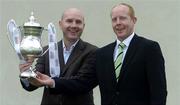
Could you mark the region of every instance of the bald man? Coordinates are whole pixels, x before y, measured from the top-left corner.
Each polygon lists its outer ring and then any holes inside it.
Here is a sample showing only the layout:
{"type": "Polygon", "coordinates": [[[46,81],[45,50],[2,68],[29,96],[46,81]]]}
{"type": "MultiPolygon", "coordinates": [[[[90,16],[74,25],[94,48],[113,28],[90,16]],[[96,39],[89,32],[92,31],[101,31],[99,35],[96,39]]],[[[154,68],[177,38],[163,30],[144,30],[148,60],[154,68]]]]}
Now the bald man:
{"type": "MultiPolygon", "coordinates": [[[[80,39],[82,33],[85,26],[84,18],[83,14],[79,9],[75,8],[72,8],[65,10],[59,22],[60,29],[62,30],[63,34],[63,38],[62,40],[58,42],[58,46],[60,65],[61,75],[57,78],[66,79],[70,79],[71,76],[76,79],[76,75],[78,71],[83,71],[84,68],[87,67],[87,62],[92,58],[88,57],[97,49],[97,47],[86,42],[80,39]]],[[[93,98],[93,94],[92,90],[86,93],[80,94],[76,94],[68,93],[68,92],[55,95],[50,94],[48,88],[44,86],[44,91],[42,100],[41,105],[94,105],[93,98]]],[[[36,67],[37,71],[47,75],[50,76],[49,65],[49,52],[47,52],[44,56],[38,59],[37,62],[36,67]]],[[[42,85],[38,83],[39,82],[34,79],[28,79],[28,84],[24,82],[26,81],[21,80],[21,83],[24,89],[28,91],[32,91],[40,87],[42,87],[42,85]]],[[[21,72],[22,72],[28,68],[29,68],[32,63],[33,62],[29,62],[29,63],[19,65],[20,71],[21,72]]],[[[47,49],[47,45],[46,47],[43,49],[47,49]]]]}

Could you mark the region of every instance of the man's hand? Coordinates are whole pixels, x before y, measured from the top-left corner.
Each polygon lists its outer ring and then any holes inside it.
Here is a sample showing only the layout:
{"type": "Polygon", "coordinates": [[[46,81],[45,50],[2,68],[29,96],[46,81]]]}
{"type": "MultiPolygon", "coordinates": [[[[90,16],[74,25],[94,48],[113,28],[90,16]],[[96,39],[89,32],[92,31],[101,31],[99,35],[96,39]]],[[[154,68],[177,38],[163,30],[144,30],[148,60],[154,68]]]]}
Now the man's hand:
{"type": "Polygon", "coordinates": [[[19,68],[21,73],[30,68],[32,64],[34,61],[34,59],[30,59],[32,60],[27,60],[26,63],[22,64],[19,64],[19,68]]]}
{"type": "Polygon", "coordinates": [[[31,77],[32,78],[28,78],[29,83],[37,87],[42,87],[44,85],[38,81],[37,78],[31,77]]]}
{"type": "Polygon", "coordinates": [[[37,76],[36,78],[30,78],[29,81],[31,84],[38,87],[45,86],[53,87],[54,85],[54,80],[52,79],[48,76],[39,72],[36,72],[37,76]]]}

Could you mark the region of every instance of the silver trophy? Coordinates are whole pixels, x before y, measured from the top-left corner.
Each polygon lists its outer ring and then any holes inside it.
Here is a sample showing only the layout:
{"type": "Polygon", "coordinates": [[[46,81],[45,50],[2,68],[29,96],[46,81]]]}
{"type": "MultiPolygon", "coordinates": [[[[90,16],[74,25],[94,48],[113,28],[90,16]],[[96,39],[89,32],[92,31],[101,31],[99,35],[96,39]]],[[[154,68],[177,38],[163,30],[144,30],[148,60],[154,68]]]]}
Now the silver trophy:
{"type": "MultiPolygon", "coordinates": [[[[17,26],[14,20],[12,19],[8,22],[7,27],[9,32],[8,37],[19,58],[22,63],[25,63],[27,60],[36,58],[41,56],[46,53],[46,52],[48,49],[44,52],[43,53],[43,49],[41,45],[41,36],[44,29],[44,27],[41,27],[39,23],[37,23],[35,18],[32,12],[28,22],[25,22],[23,26],[17,26]]],[[[34,71],[36,70],[31,67],[30,68],[21,73],[20,74],[20,78],[31,78],[31,77],[35,78],[37,76],[35,72],[34,71]]]]}

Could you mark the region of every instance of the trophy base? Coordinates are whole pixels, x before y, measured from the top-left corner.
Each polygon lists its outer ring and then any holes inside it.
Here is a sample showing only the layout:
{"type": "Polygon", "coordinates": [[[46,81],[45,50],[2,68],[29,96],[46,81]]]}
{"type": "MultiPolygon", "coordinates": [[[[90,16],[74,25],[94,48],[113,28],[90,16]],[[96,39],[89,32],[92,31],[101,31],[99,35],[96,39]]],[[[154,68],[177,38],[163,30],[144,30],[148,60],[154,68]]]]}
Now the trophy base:
{"type": "Polygon", "coordinates": [[[33,71],[29,69],[30,70],[27,70],[23,72],[19,75],[19,77],[25,79],[32,78],[36,78],[37,74],[33,71]]]}

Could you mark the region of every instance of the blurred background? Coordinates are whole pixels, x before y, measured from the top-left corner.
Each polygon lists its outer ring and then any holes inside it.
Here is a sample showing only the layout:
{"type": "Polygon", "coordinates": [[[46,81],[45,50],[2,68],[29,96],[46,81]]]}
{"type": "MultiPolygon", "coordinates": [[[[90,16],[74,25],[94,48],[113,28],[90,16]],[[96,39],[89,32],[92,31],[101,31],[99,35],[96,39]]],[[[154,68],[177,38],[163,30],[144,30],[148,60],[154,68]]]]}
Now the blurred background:
{"type": "MultiPolygon", "coordinates": [[[[42,26],[47,27],[48,23],[52,22],[55,24],[58,38],[59,41],[62,37],[62,33],[58,26],[58,22],[64,10],[71,7],[75,7],[81,9],[85,16],[85,29],[82,35],[82,39],[98,46],[101,47],[111,42],[115,41],[115,37],[116,38],[111,26],[110,11],[113,6],[122,2],[128,3],[134,7],[136,14],[138,20],[137,20],[135,32],[140,35],[153,40],[158,41],[161,47],[165,60],[168,94],[167,101],[167,105],[180,105],[180,0],[0,0],[0,105],[39,105],[42,97],[43,88],[30,92],[23,90],[19,81],[19,70],[18,68],[19,60],[9,42],[7,36],[7,23],[10,19],[14,19],[18,25],[23,25],[23,23],[27,21],[32,10],[37,20],[42,26]]],[[[94,90],[94,98],[96,105],[100,105],[100,94],[97,86],[94,90]]],[[[43,45],[47,45],[47,32],[44,31],[42,37],[43,41],[43,45]]]]}

